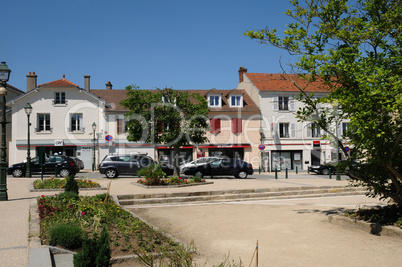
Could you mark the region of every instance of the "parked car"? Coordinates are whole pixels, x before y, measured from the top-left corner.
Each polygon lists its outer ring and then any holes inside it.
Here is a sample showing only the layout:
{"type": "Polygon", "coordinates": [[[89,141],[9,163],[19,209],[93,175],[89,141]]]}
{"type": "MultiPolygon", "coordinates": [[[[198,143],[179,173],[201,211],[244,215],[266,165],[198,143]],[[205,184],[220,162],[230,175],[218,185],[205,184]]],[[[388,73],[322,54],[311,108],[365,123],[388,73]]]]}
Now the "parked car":
{"type": "MultiPolygon", "coordinates": [[[[158,163],[148,156],[142,155],[107,155],[102,161],[99,165],[99,172],[106,175],[106,177],[111,178],[116,178],[120,175],[138,175],[138,171],[142,168],[147,168],[151,163],[156,164],[158,163]]],[[[163,170],[166,174],[168,176],[173,174],[173,166],[168,164],[164,163],[161,165],[163,170]]]]}
{"type": "Polygon", "coordinates": [[[222,157],[203,157],[199,158],[190,162],[187,162],[180,165],[180,172],[183,172],[184,169],[189,167],[200,166],[198,165],[203,165],[213,160],[215,160],[220,158],[222,157]]]}
{"type": "MultiPolygon", "coordinates": [[[[331,173],[336,173],[337,171],[337,162],[329,162],[325,164],[315,165],[313,165],[309,167],[309,171],[318,174],[328,175],[330,172],[331,169],[331,173]]],[[[345,166],[341,164],[339,166],[340,172],[345,172],[345,166]]]]}
{"type": "MultiPolygon", "coordinates": [[[[57,169],[57,173],[62,177],[67,177],[68,175],[78,173],[80,170],[79,166],[73,158],[65,156],[59,155],[55,155],[45,159],[45,163],[43,165],[43,174],[55,174],[57,169]]],[[[26,162],[14,164],[7,168],[7,174],[16,177],[24,177],[26,174],[26,162]]],[[[31,174],[42,174],[42,169],[41,164],[39,164],[39,157],[33,157],[30,162],[30,168],[31,174]]]]}
{"type": "Polygon", "coordinates": [[[253,169],[252,164],[243,161],[238,159],[224,158],[219,158],[208,162],[208,163],[200,165],[190,166],[183,169],[183,173],[186,175],[190,175],[202,177],[205,176],[220,176],[227,175],[234,176],[237,178],[247,178],[247,176],[253,174],[253,169]]]}
{"type": "Polygon", "coordinates": [[[79,166],[82,171],[84,168],[84,163],[80,158],[76,157],[72,157],[77,163],[79,166]]]}

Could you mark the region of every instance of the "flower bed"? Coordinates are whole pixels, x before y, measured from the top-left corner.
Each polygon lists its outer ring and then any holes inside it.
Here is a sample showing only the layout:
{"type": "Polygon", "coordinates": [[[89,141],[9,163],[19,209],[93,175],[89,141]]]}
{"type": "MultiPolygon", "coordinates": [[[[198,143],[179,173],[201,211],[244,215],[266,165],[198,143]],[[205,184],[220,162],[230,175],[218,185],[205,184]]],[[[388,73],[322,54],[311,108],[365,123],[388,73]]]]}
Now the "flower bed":
{"type": "Polygon", "coordinates": [[[106,226],[110,239],[111,257],[132,255],[139,252],[157,252],[168,249],[174,249],[178,244],[152,228],[143,222],[133,216],[129,212],[119,208],[111,199],[106,198],[106,194],[98,195],[94,197],[82,196],[74,198],[65,197],[62,194],[53,196],[42,196],[37,199],[41,229],[40,237],[43,244],[51,244],[50,232],[53,227],[57,225],[64,224],[79,226],[83,232],[87,231],[91,237],[95,232],[99,234],[103,227],[106,226]]]}
{"type": "MultiPolygon", "coordinates": [[[[34,181],[33,183],[34,189],[57,189],[64,188],[66,184],[66,178],[61,179],[63,178],[57,179],[53,177],[49,179],[44,179],[43,181],[39,179],[34,181]]],[[[91,181],[92,180],[86,179],[76,179],[79,188],[100,188],[100,187],[99,183],[91,181]]]]}
{"type": "Polygon", "coordinates": [[[199,183],[205,183],[205,179],[203,179],[199,177],[194,177],[187,179],[182,178],[178,177],[171,177],[169,178],[157,178],[151,179],[147,178],[138,180],[137,183],[148,186],[164,186],[181,185],[185,185],[199,183]]]}

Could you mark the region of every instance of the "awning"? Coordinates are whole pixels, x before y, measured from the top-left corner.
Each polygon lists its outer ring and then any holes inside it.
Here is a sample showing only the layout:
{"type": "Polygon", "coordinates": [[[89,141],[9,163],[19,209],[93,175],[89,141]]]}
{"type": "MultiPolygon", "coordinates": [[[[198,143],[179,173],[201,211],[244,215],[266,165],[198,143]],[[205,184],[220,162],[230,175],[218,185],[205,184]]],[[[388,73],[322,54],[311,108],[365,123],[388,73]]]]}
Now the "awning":
{"type": "Polygon", "coordinates": [[[199,145],[200,150],[201,149],[210,148],[249,148],[252,146],[249,144],[210,144],[206,145],[199,145]]]}

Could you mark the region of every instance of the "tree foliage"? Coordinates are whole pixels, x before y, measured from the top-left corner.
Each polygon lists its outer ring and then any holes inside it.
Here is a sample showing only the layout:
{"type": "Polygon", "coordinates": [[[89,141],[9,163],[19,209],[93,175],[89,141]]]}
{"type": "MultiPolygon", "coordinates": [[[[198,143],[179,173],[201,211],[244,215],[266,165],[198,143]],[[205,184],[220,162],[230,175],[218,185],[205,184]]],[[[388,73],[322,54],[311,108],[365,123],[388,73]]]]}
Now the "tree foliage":
{"type": "Polygon", "coordinates": [[[127,98],[120,103],[130,111],[126,114],[128,136],[127,140],[156,144],[163,144],[174,149],[173,165],[175,166],[175,176],[179,175],[178,157],[180,147],[191,144],[201,144],[207,141],[205,134],[208,128],[207,117],[209,111],[207,102],[205,98],[199,94],[181,90],[174,90],[169,88],[153,90],[140,90],[137,86],[131,85],[126,87],[127,93],[127,98]]]}
{"type": "MultiPolygon", "coordinates": [[[[292,66],[292,70],[311,82],[319,82],[331,92],[328,97],[317,99],[306,93],[303,87],[295,84],[301,90],[301,99],[307,105],[297,113],[300,119],[316,122],[336,138],[330,127],[336,120],[349,119],[350,123],[346,134],[354,152],[351,157],[356,160],[366,162],[366,164],[350,169],[349,175],[355,182],[369,187],[369,195],[392,199],[402,206],[402,119],[401,115],[402,107],[402,6],[401,0],[307,0],[303,1],[291,0],[293,7],[285,12],[294,22],[287,25],[287,29],[280,36],[275,29],[265,29],[254,31],[246,31],[246,35],[263,43],[287,50],[290,54],[298,56],[297,62],[292,66]],[[337,107],[334,112],[328,112],[331,105],[337,107]]],[[[337,140],[345,155],[348,155],[344,149],[342,140],[337,140]]],[[[353,160],[349,156],[349,163],[353,160]]]]}

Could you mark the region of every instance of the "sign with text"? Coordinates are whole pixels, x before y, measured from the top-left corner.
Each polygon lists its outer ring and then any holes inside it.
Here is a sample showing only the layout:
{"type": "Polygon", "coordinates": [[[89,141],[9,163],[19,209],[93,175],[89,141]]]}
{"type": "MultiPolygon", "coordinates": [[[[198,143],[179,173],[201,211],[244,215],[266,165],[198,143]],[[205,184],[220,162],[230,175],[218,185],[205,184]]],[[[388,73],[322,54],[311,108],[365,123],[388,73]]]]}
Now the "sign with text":
{"type": "Polygon", "coordinates": [[[64,140],[55,140],[54,142],[54,146],[63,146],[64,144],[64,140]]]}

